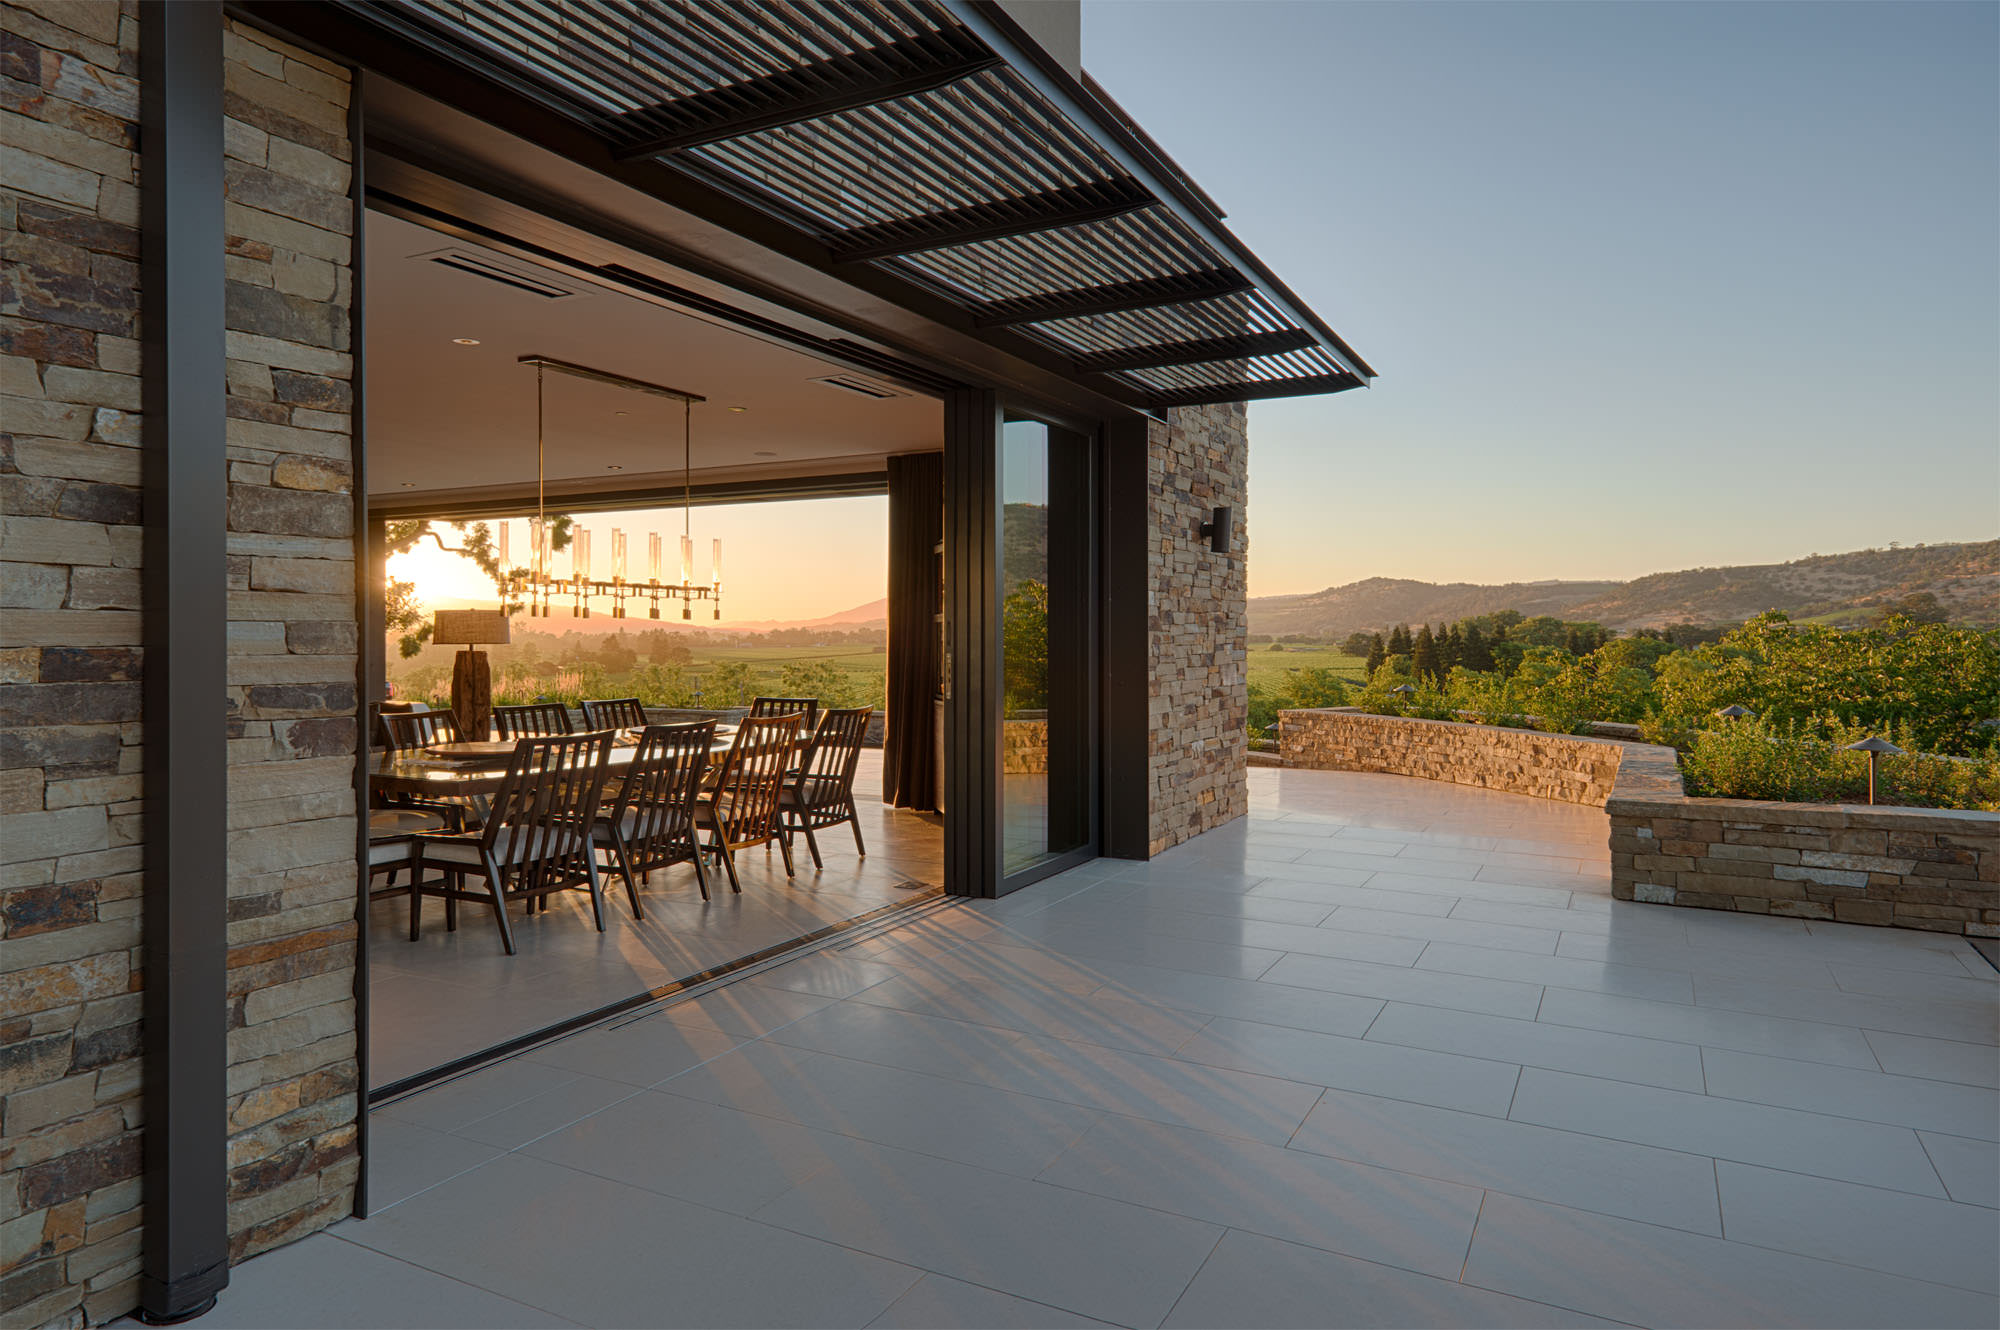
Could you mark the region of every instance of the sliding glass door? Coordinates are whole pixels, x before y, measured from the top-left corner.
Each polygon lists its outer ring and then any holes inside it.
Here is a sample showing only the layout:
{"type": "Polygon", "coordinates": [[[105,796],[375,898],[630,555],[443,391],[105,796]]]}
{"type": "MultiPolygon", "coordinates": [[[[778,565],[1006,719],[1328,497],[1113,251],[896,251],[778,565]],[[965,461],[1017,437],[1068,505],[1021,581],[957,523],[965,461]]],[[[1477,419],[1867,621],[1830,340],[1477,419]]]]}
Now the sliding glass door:
{"type": "Polygon", "coordinates": [[[1095,819],[1095,545],[1092,519],[1095,508],[1093,449],[1090,439],[1036,420],[1009,415],[1003,426],[1000,451],[1000,833],[1002,889],[1045,875],[1092,854],[1095,819]]]}

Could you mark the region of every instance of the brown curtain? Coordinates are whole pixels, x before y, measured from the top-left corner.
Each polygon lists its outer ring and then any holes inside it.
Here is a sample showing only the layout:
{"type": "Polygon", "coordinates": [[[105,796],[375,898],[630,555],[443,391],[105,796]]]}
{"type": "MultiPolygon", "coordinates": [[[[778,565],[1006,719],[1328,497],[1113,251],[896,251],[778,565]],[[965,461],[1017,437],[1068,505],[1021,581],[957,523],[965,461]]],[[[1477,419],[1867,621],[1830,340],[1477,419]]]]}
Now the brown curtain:
{"type": "Polygon", "coordinates": [[[939,779],[935,704],[941,673],[939,624],[941,562],[935,550],[943,535],[943,460],[941,452],[889,457],[888,462],[889,516],[889,618],[884,747],[884,802],[894,806],[934,812],[938,807],[939,779]]]}

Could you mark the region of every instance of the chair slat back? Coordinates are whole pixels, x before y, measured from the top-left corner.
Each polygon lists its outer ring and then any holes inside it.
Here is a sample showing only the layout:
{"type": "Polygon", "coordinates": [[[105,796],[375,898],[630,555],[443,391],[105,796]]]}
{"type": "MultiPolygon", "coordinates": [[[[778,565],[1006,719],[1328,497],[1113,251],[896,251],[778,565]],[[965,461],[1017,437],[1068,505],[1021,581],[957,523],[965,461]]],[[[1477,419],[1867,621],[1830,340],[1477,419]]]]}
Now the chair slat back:
{"type": "Polygon", "coordinates": [[[511,878],[515,890],[540,891],[588,880],[587,861],[591,853],[591,827],[599,805],[614,735],[608,730],[583,734],[522,739],[518,744],[482,835],[482,847],[511,878]]]}
{"type": "Polygon", "coordinates": [[[569,735],[573,730],[567,707],[561,703],[538,702],[526,704],[493,707],[493,720],[499,737],[503,739],[518,739],[526,737],[569,735]]]}
{"type": "Polygon", "coordinates": [[[660,864],[692,847],[690,838],[696,803],[714,739],[715,721],[707,721],[646,727],[609,815],[612,823],[624,829],[626,815],[631,813],[631,828],[624,834],[634,869],[660,864]]]}
{"type": "Polygon", "coordinates": [[[752,700],[749,717],[760,718],[803,712],[802,733],[811,733],[817,722],[820,710],[819,699],[812,697],[793,698],[765,696],[758,696],[752,700]]]}
{"type": "Polygon", "coordinates": [[[805,759],[801,765],[801,782],[814,782],[813,788],[825,788],[820,782],[835,781],[844,795],[850,789],[873,708],[829,709],[820,720],[805,759]]]}
{"type": "Polygon", "coordinates": [[[746,718],[740,725],[722,766],[713,796],[718,823],[724,824],[724,836],[731,844],[767,840],[773,833],[779,794],[803,719],[802,713],[746,718]]]}
{"type": "Polygon", "coordinates": [[[382,713],[379,718],[384,746],[391,751],[420,748],[434,744],[460,742],[462,736],[455,712],[448,709],[414,712],[382,713]]]}
{"type": "Polygon", "coordinates": [[[642,703],[636,697],[616,699],[582,701],[581,706],[586,726],[591,729],[622,729],[643,728],[649,723],[642,703]]]}

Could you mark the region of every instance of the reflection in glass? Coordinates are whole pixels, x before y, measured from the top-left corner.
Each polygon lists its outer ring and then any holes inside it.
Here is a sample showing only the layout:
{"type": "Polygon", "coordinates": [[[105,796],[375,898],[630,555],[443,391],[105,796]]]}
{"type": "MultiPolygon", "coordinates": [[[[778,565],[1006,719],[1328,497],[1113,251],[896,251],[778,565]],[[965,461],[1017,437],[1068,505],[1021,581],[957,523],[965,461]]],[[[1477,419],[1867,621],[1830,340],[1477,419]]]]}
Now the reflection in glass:
{"type": "Polygon", "coordinates": [[[1086,560],[1078,555],[1088,527],[1088,485],[1072,474],[1081,463],[1082,445],[1036,421],[1011,421],[1002,435],[1000,599],[1002,674],[1002,872],[1009,875],[1085,844],[1088,838],[1088,658],[1084,648],[1086,560]]]}

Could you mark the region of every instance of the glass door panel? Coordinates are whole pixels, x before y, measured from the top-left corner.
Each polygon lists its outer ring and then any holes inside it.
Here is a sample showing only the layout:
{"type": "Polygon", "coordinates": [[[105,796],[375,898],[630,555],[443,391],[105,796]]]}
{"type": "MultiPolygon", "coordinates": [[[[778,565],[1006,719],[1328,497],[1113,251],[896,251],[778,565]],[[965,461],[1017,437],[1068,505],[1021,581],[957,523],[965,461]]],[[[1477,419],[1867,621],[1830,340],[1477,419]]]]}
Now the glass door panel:
{"type": "Polygon", "coordinates": [[[1002,435],[1001,608],[1002,710],[1000,742],[1002,875],[1010,878],[1090,845],[1092,822],[1092,657],[1089,632],[1093,562],[1090,552],[1091,469],[1088,441],[1032,420],[1008,420],[1002,435]]]}

